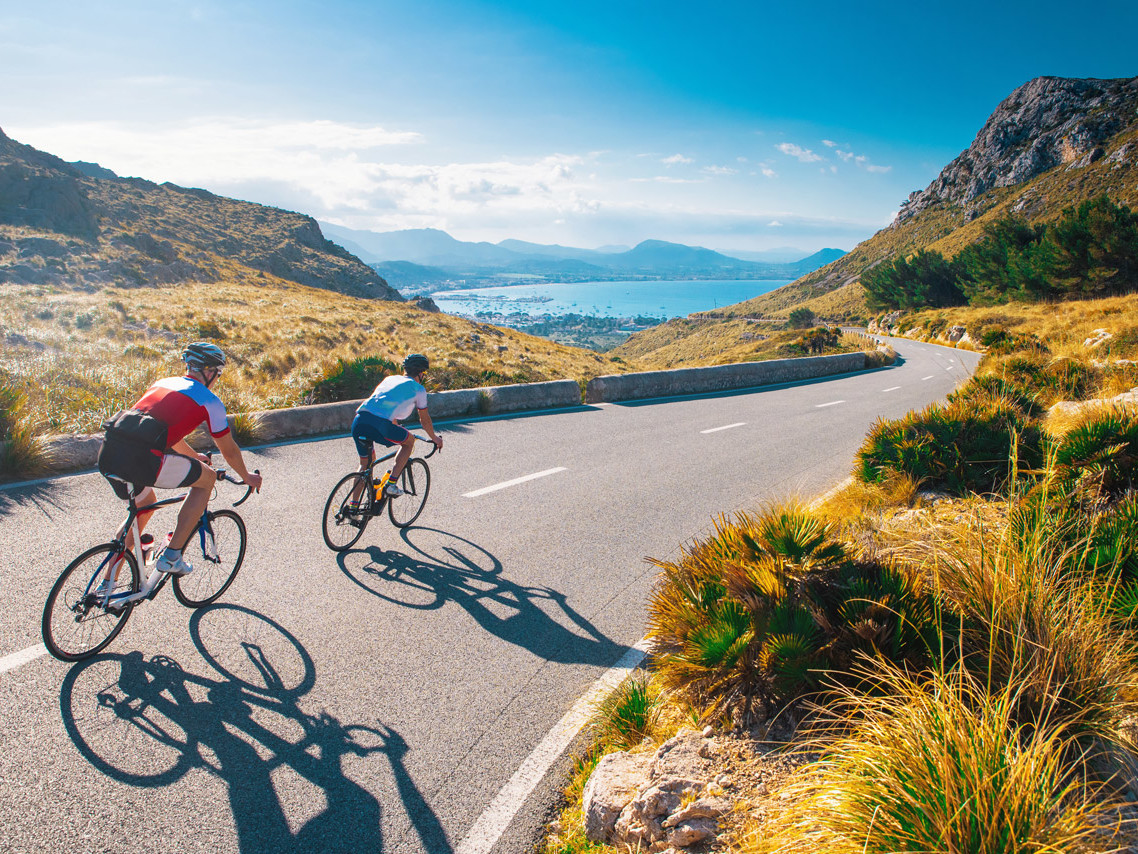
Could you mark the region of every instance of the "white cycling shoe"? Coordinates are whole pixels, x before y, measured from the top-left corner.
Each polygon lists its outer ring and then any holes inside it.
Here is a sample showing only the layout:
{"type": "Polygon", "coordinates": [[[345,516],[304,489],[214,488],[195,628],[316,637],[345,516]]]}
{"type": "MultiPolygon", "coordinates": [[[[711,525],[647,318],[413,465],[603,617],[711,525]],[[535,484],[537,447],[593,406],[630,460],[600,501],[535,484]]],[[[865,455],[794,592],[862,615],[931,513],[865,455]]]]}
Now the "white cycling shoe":
{"type": "Polygon", "coordinates": [[[181,555],[176,558],[169,557],[169,550],[165,550],[159,557],[155,564],[155,569],[161,572],[167,573],[174,576],[184,576],[193,572],[193,566],[185,561],[181,555]]]}

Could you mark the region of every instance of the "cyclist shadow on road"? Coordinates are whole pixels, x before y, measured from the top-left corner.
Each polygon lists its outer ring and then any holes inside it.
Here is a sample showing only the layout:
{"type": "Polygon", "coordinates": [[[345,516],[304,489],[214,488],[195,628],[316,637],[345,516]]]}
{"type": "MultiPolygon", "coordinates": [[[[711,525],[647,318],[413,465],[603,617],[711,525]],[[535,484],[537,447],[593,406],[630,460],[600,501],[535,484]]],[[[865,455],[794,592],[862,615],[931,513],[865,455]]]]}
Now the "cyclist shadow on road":
{"type": "Polygon", "coordinates": [[[338,563],[345,575],[366,591],[384,600],[413,609],[434,610],[452,602],[464,608],[483,629],[540,657],[552,662],[593,664],[608,667],[626,651],[626,647],[609,639],[569,604],[566,595],[551,587],[519,585],[502,576],[502,563],[486,549],[460,536],[431,528],[418,527],[401,530],[401,539],[407,553],[372,546],[339,554],[338,563]]]}
{"type": "MultiPolygon", "coordinates": [[[[61,711],[66,730],[81,754],[98,770],[120,783],[149,788],[172,785],[191,772],[216,777],[226,788],[240,851],[246,854],[382,851],[381,806],[375,796],[345,773],[345,760],[384,753],[408,814],[426,850],[448,852],[452,850],[441,825],[407,771],[403,760],[409,749],[405,740],[390,727],[345,724],[326,712],[312,714],[301,709],[299,702],[315,684],[314,663],[297,640],[277,623],[251,609],[224,605],[193,613],[190,632],[202,658],[217,674],[201,675],[187,672],[175,659],[160,655],[147,659],[139,652],[101,656],[71,668],[61,688],[61,711]]],[[[199,830],[226,833],[214,813],[200,808],[215,784],[191,778],[189,792],[178,797],[199,830]]],[[[179,840],[167,839],[172,851],[179,840]]]]}

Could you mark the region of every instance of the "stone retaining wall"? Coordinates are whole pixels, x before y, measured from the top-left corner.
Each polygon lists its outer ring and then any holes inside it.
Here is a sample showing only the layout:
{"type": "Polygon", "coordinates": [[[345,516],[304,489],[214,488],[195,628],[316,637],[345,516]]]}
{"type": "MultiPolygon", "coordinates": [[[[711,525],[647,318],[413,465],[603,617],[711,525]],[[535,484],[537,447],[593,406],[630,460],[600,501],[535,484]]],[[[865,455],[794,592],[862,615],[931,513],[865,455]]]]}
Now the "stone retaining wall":
{"type": "Polygon", "coordinates": [[[742,389],[857,371],[865,368],[865,352],[831,355],[640,373],[602,376],[590,381],[586,386],[585,403],[594,403],[641,399],[742,389]]]}
{"type": "MultiPolygon", "coordinates": [[[[599,377],[587,383],[585,403],[606,402],[741,389],[862,370],[865,366],[865,353],[835,355],[599,377]]],[[[470,417],[576,406],[582,403],[581,388],[574,379],[428,393],[429,412],[434,420],[470,417]]],[[[360,400],[249,413],[257,421],[261,442],[348,432],[360,400]]],[[[95,467],[102,440],[101,434],[53,436],[43,439],[45,456],[51,469],[59,472],[95,467]]]]}

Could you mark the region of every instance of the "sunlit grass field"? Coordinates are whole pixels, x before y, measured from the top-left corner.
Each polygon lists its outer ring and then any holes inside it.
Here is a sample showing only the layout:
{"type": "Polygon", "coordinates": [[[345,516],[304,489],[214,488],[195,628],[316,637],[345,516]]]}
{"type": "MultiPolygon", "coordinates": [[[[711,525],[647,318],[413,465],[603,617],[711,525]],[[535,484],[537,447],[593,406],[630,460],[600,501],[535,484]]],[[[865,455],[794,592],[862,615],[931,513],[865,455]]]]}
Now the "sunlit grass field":
{"type": "Polygon", "coordinates": [[[0,380],[25,394],[22,412],[37,434],[94,432],[106,417],[135,400],[153,380],[182,371],[179,355],[186,342],[208,338],[226,350],[231,362],[216,390],[232,413],[304,404],[314,384],[342,360],[381,355],[397,364],[407,352],[424,352],[432,361],[429,390],[570,378],[580,380],[639,368],[635,360],[614,361],[601,354],[395,302],[364,299],[298,285],[268,275],[250,276],[240,267],[228,282],[217,284],[186,283],[168,287],[108,288],[92,293],[0,284],[0,380]]]}

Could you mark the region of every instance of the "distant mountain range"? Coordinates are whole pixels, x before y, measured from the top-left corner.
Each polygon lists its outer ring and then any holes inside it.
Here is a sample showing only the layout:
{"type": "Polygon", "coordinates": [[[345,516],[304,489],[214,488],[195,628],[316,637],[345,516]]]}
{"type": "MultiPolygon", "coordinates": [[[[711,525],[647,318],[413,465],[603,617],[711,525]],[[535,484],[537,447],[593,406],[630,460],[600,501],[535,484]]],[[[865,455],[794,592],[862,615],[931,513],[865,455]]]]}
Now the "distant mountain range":
{"type": "Polygon", "coordinates": [[[826,249],[790,262],[742,259],[704,248],[649,239],[632,248],[614,246],[592,249],[540,244],[510,239],[496,243],[460,241],[439,229],[415,229],[386,232],[356,230],[321,222],[324,233],[377,270],[391,284],[402,289],[422,288],[463,279],[467,285],[482,284],[487,279],[504,276],[532,276],[558,280],[609,279],[623,277],[650,278],[693,278],[794,279],[843,256],[843,250],[826,249]]]}

